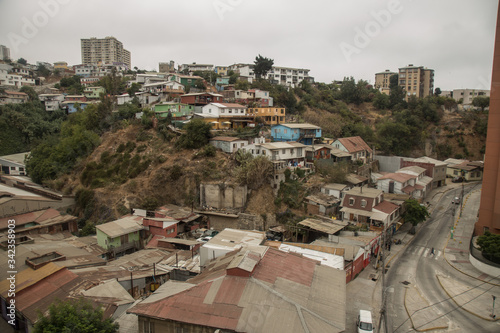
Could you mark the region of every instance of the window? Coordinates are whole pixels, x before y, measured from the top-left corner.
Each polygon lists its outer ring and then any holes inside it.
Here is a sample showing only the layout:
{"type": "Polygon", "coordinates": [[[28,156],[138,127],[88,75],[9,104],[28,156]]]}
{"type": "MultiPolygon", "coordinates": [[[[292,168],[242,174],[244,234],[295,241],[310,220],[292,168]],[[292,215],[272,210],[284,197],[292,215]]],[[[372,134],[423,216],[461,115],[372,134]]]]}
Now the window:
{"type": "Polygon", "coordinates": [[[10,169],[11,170],[15,170],[15,167],[11,166],[10,169]]]}
{"type": "Polygon", "coordinates": [[[349,205],[352,206],[354,205],[355,201],[355,199],[353,198],[349,198],[349,205]]]}
{"type": "Polygon", "coordinates": [[[367,201],[364,199],[362,199],[361,202],[361,207],[365,208],[367,204],[367,201]]]}
{"type": "Polygon", "coordinates": [[[282,154],[285,154],[286,153],[286,149],[282,149],[282,154]]]}
{"type": "Polygon", "coordinates": [[[284,129],[284,134],[287,134],[287,129],[284,129]]]}
{"type": "Polygon", "coordinates": [[[294,149],[290,149],[290,154],[293,155],[294,153],[294,149]]]}

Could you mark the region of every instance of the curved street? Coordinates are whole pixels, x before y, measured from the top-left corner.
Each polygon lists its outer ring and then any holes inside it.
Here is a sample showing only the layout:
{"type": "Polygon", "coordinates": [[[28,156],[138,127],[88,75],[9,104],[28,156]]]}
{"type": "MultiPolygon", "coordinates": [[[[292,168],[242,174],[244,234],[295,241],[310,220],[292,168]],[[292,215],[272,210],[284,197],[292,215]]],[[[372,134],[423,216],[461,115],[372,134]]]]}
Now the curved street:
{"type": "MultiPolygon", "coordinates": [[[[378,327],[382,305],[382,287],[385,291],[387,332],[413,332],[417,331],[454,332],[500,332],[500,321],[494,321],[490,316],[492,309],[492,295],[500,296],[500,279],[482,273],[470,264],[468,246],[479,207],[481,183],[471,183],[466,185],[452,184],[433,191],[429,196],[431,216],[417,227],[417,232],[414,236],[408,233],[408,226],[401,228],[393,237],[402,240],[402,245],[392,245],[390,252],[386,253],[386,264],[385,287],[382,286],[381,272],[375,272],[372,265],[355,280],[348,284],[348,314],[347,332],[351,331],[352,314],[361,309],[369,309],[373,312],[375,326],[378,327]],[[357,292],[358,287],[373,287],[373,293],[368,297],[357,292]],[[461,212],[461,205],[453,203],[455,197],[462,197],[463,188],[464,204],[461,212]],[[349,296],[352,291],[353,297],[349,296]]],[[[378,332],[386,332],[383,321],[378,332]]],[[[497,305],[495,313],[500,318],[500,312],[497,305]]]]}

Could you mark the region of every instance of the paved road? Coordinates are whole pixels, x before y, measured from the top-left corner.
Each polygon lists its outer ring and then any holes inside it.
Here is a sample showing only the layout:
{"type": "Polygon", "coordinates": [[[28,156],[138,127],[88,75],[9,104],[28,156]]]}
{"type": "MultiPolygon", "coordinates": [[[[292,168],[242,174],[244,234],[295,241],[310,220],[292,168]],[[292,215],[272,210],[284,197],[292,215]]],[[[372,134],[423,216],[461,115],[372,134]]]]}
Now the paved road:
{"type": "MultiPolygon", "coordinates": [[[[459,214],[459,206],[452,203],[452,199],[456,196],[460,196],[461,188],[445,192],[434,204],[433,214],[421,228],[409,244],[392,263],[386,276],[387,314],[389,332],[401,332],[422,331],[439,328],[444,331],[461,332],[497,332],[499,328],[498,324],[490,321],[480,319],[475,315],[459,307],[443,288],[441,279],[446,282],[451,279],[455,286],[467,286],[474,289],[487,291],[492,286],[487,286],[482,282],[460,273],[445,261],[444,252],[450,234],[451,226],[454,225],[455,216],[459,214]]],[[[465,192],[473,190],[478,185],[468,185],[465,192]]],[[[478,205],[468,205],[477,209],[478,205]]],[[[479,201],[479,195],[475,200],[479,201]]]]}

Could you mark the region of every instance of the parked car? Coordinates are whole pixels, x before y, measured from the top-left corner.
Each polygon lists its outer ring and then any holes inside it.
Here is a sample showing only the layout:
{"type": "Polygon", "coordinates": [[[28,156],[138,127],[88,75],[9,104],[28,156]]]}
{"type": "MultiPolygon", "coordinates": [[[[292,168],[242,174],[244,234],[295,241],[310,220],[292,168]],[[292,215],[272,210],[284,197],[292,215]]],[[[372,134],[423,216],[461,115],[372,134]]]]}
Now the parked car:
{"type": "Polygon", "coordinates": [[[358,333],[373,333],[374,329],[372,321],[372,316],[370,311],[364,310],[360,310],[358,315],[356,324],[358,333]]]}
{"type": "Polygon", "coordinates": [[[452,201],[453,204],[460,204],[460,198],[459,197],[455,197],[452,201]]]}
{"type": "Polygon", "coordinates": [[[453,183],[460,183],[465,181],[465,178],[461,176],[456,176],[458,177],[454,177],[452,180],[453,183]]]}

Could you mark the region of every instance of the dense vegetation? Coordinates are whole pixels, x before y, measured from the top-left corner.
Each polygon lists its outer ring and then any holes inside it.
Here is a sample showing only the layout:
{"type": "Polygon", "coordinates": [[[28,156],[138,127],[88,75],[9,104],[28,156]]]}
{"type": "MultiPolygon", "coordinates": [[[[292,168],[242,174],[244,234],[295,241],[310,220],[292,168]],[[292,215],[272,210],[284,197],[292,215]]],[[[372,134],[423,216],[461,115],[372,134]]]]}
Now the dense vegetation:
{"type": "Polygon", "coordinates": [[[96,332],[107,333],[114,333],[118,331],[119,325],[113,322],[112,318],[105,319],[102,307],[95,308],[90,301],[83,299],[78,300],[58,301],[51,304],[47,315],[39,312],[38,320],[34,326],[34,333],[57,332],[69,332],[92,333],[96,332]]]}
{"type": "Polygon", "coordinates": [[[0,156],[5,155],[26,152],[37,146],[42,140],[45,137],[53,135],[59,132],[61,127],[62,122],[67,118],[63,111],[46,112],[44,106],[38,99],[37,95],[31,87],[23,87],[25,92],[30,96],[29,102],[22,104],[14,104],[0,105],[0,156]]]}
{"type": "Polygon", "coordinates": [[[493,234],[487,230],[484,235],[477,237],[477,243],[482,253],[485,258],[498,264],[500,264],[500,235],[496,234],[493,234]]]}

